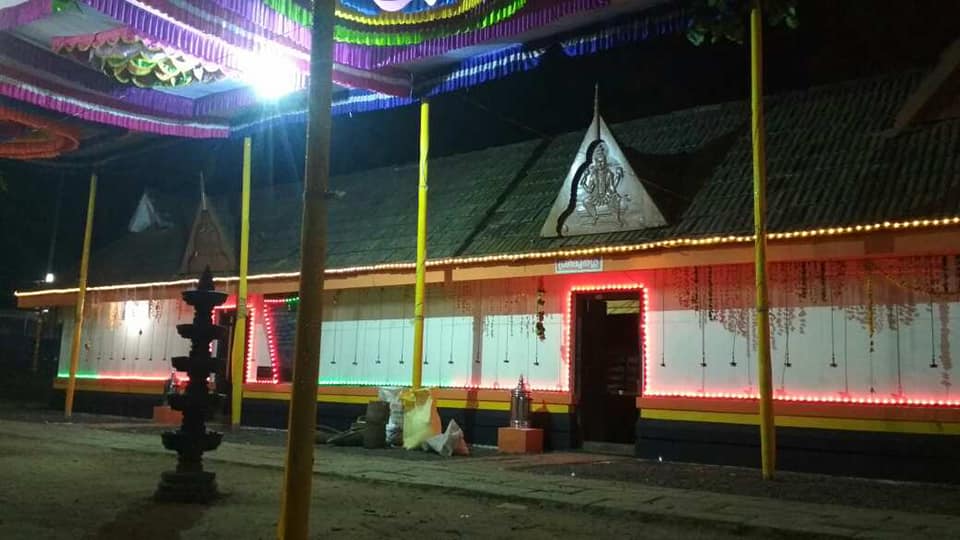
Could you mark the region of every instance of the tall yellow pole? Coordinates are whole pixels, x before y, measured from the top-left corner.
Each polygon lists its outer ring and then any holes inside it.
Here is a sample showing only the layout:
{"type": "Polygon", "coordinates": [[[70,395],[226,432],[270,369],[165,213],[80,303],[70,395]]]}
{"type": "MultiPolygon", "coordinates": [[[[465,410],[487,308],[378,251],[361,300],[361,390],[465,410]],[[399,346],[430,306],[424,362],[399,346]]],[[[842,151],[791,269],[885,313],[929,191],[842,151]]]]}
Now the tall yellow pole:
{"type": "Polygon", "coordinates": [[[302,540],[308,537],[314,453],[317,398],[321,336],[326,243],[326,231],[330,149],[334,0],[313,0],[313,7],[306,166],[301,234],[300,300],[297,317],[292,390],[286,458],[280,517],[278,521],[278,538],[302,540]]]}
{"type": "Polygon", "coordinates": [[[775,425],[772,394],[772,376],[768,303],[766,248],[766,180],[765,157],[765,131],[763,115],[762,15],[759,0],[753,0],[750,13],[751,41],[751,124],[753,147],[753,164],[756,297],[759,391],[759,415],[761,446],[762,475],[764,479],[772,479],[774,475],[776,452],[775,425]]]}
{"type": "Polygon", "coordinates": [[[423,358],[425,275],[428,186],[429,123],[429,102],[425,100],[421,102],[420,135],[419,184],[418,207],[415,298],[414,315],[414,334],[412,388],[417,389],[422,386],[422,366],[423,358]]]}
{"type": "Polygon", "coordinates": [[[243,143],[242,188],[241,201],[241,226],[240,245],[239,278],[236,305],[237,306],[231,354],[231,426],[235,428],[239,427],[241,420],[243,384],[245,375],[244,362],[244,356],[246,340],[247,308],[247,285],[249,250],[249,228],[251,169],[251,137],[245,137],[243,143]]]}
{"type": "Polygon", "coordinates": [[[65,417],[69,419],[72,415],[76,386],[76,377],[78,368],[83,324],[84,320],[84,308],[87,283],[88,268],[91,245],[97,183],[97,173],[91,173],[88,203],[79,278],[78,291],[76,299],[74,328],[72,339],[70,365],[65,400],[65,417]]]}

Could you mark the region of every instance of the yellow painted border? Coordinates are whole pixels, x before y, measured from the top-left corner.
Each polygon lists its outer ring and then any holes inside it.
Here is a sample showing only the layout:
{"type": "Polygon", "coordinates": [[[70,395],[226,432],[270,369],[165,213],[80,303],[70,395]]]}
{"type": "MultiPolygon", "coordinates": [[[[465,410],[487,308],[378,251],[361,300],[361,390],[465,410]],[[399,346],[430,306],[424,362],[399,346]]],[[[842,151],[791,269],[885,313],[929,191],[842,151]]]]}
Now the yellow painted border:
{"type": "MultiPolygon", "coordinates": [[[[776,425],[780,427],[789,427],[839,430],[944,435],[960,435],[960,423],[954,423],[865,419],[810,417],[796,416],[776,416],[776,425]]],[[[758,425],[757,415],[753,414],[651,409],[641,409],[641,418],[656,420],[754,425],[758,425]]]]}
{"type": "MultiPolygon", "coordinates": [[[[119,393],[151,395],[163,395],[163,381],[151,381],[96,379],[78,379],[78,390],[119,393]]],[[[510,405],[507,401],[456,399],[445,399],[441,398],[436,400],[437,406],[441,408],[469,409],[499,411],[509,411],[510,405]]],[[[378,398],[371,394],[362,395],[318,393],[317,402],[324,403],[365,404],[378,398]]],[[[244,390],[244,399],[251,399],[290,401],[290,392],[244,390]]],[[[544,412],[562,414],[570,412],[571,406],[567,404],[549,403],[532,403],[532,412],[544,412]]],[[[59,378],[54,381],[54,389],[64,389],[67,379],[59,378]]]]}
{"type": "MultiPolygon", "coordinates": [[[[451,408],[505,411],[509,411],[510,406],[509,402],[495,401],[482,401],[447,399],[437,399],[436,403],[438,408],[451,408]]],[[[323,403],[365,404],[377,400],[376,396],[341,395],[327,394],[318,394],[317,401],[323,403]]],[[[289,401],[290,397],[289,393],[248,391],[244,393],[244,398],[289,401]]],[[[564,413],[569,412],[570,406],[563,404],[533,404],[533,412],[564,413]]]]}
{"type": "MultiPolygon", "coordinates": [[[[77,379],[77,391],[90,391],[114,393],[120,393],[144,395],[155,395],[159,396],[163,394],[163,381],[155,381],[117,380],[107,381],[91,379],[77,379]]],[[[67,384],[67,378],[58,378],[54,381],[53,388],[62,390],[66,388],[67,384]]]]}

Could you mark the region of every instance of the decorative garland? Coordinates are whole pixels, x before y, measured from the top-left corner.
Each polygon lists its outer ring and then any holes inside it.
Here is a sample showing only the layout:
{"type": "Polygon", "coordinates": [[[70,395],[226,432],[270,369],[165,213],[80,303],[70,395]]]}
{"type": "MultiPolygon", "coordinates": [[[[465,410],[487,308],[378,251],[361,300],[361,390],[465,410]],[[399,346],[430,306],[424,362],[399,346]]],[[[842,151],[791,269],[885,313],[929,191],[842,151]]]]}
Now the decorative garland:
{"type": "Polygon", "coordinates": [[[414,87],[414,95],[430,97],[449,92],[473,86],[504,77],[514,73],[523,72],[533,69],[540,64],[542,55],[546,52],[545,48],[527,50],[521,44],[465,60],[458,65],[454,71],[416,83],[414,87]]]}
{"type": "Polygon", "coordinates": [[[197,138],[220,138],[229,136],[229,127],[225,125],[172,119],[125,110],[120,105],[114,106],[98,103],[97,95],[92,96],[85,92],[45,82],[43,87],[25,80],[22,74],[15,77],[8,75],[9,68],[0,69],[0,95],[94,122],[117,126],[133,130],[168,135],[197,138]]]}
{"type": "MultiPolygon", "coordinates": [[[[408,9],[420,7],[417,2],[409,2],[400,10],[385,11],[379,6],[371,6],[369,1],[359,0],[339,0],[336,7],[335,16],[339,19],[372,26],[423,24],[459,16],[478,7],[488,0],[435,0],[432,6],[428,6],[424,9],[408,9]]],[[[303,5],[295,0],[263,0],[264,4],[279,14],[305,27],[312,26],[312,13],[309,7],[303,5]]]]}
{"type": "MultiPolygon", "coordinates": [[[[347,21],[370,26],[384,26],[424,24],[460,16],[477,8],[490,0],[441,0],[430,9],[411,11],[404,10],[398,11],[375,11],[371,14],[367,6],[357,7],[357,0],[340,0],[336,9],[337,18],[347,21]]],[[[265,0],[268,4],[290,2],[290,0],[265,0]]],[[[415,3],[409,3],[405,8],[415,5],[415,3]]]]}
{"type": "Polygon", "coordinates": [[[56,157],[63,153],[75,150],[79,145],[79,133],[74,129],[43,118],[38,117],[6,107],[0,107],[0,124],[6,123],[13,124],[12,137],[5,140],[0,140],[0,158],[24,160],[37,159],[47,159],[56,157]]]}
{"type": "Polygon", "coordinates": [[[639,18],[633,18],[622,23],[606,27],[591,34],[580,35],[563,40],[561,44],[565,54],[573,57],[592,54],[662,36],[677,34],[686,30],[691,24],[691,15],[683,10],[678,10],[666,14],[639,18]]]}
{"type": "Polygon", "coordinates": [[[546,337],[546,331],[544,323],[545,315],[545,291],[542,278],[541,277],[538,284],[536,306],[537,304],[536,313],[535,334],[540,341],[545,341],[546,337]]]}
{"type": "MultiPolygon", "coordinates": [[[[66,57],[52,54],[46,49],[31,45],[8,34],[0,33],[0,49],[7,58],[16,58],[18,63],[23,66],[30,66],[33,82],[41,86],[45,86],[42,74],[55,74],[59,79],[71,81],[73,87],[100,94],[103,98],[99,103],[119,102],[118,107],[122,108],[121,103],[143,111],[184,118],[192,118],[194,114],[194,100],[183,96],[143,89],[128,85],[122,85],[66,57]]],[[[74,93],[64,91],[68,96],[74,93]]]]}
{"type": "Polygon", "coordinates": [[[424,26],[421,30],[395,30],[373,31],[342,25],[336,25],[334,31],[334,41],[358,45],[382,47],[415,45],[425,41],[463,34],[483,29],[500,23],[514,16],[527,4],[527,0],[500,0],[491,3],[492,7],[489,11],[477,10],[467,13],[456,19],[424,26]]]}
{"type": "MultiPolygon", "coordinates": [[[[278,54],[286,54],[304,74],[308,69],[308,55],[302,43],[295,47],[285,46],[265,34],[276,34],[283,25],[281,20],[271,19],[277,27],[267,29],[220,5],[232,0],[217,0],[207,3],[190,0],[146,0],[134,3],[117,0],[80,0],[85,4],[133,28],[138,34],[163,43],[175,43],[182,52],[236,70],[242,70],[248,52],[271,47],[277,48],[278,54]]],[[[527,6],[511,17],[504,19],[506,12],[496,11],[486,17],[473,31],[450,34],[403,46],[369,46],[343,42],[335,43],[334,62],[367,71],[443,54],[450,50],[472,46],[492,40],[506,38],[550,23],[573,14],[606,6],[610,0],[527,0],[527,6]]],[[[392,43],[400,38],[387,36],[387,42],[392,43]]],[[[378,44],[383,40],[369,38],[378,44]]]]}
{"type": "MultiPolygon", "coordinates": [[[[392,12],[389,17],[407,17],[434,13],[438,22],[445,13],[470,13],[469,6],[484,13],[497,13],[496,9],[516,5],[517,15],[468,33],[449,35],[407,46],[365,46],[347,43],[335,43],[334,81],[351,87],[375,89],[375,92],[351,92],[333,104],[333,114],[349,114],[412,104],[412,96],[431,96],[476,85],[537,66],[545,49],[524,50],[518,46],[465,61],[448,73],[442,73],[411,85],[408,75],[374,71],[386,66],[438,55],[454,49],[520,33],[577,12],[604,6],[610,0],[511,0],[495,1],[466,0],[456,4],[439,1],[429,10],[392,12]]],[[[309,31],[272,9],[283,0],[266,0],[269,5],[238,0],[146,0],[130,3],[117,0],[79,0],[131,26],[123,31],[152,47],[161,43],[178,43],[177,52],[218,68],[217,78],[226,70],[241,70],[244,51],[257,43],[276,43],[297,55],[305,54],[299,40],[309,37],[309,31]],[[159,9],[169,6],[171,13],[159,9]]],[[[202,76],[188,81],[171,74],[170,70],[137,62],[125,65],[103,62],[102,67],[117,80],[129,83],[111,90],[102,82],[108,101],[94,100],[104,108],[129,109],[127,104],[140,106],[132,110],[160,111],[189,119],[214,109],[224,111],[251,102],[250,92],[231,92],[222,100],[220,93],[193,101],[136,87],[177,84],[203,80],[202,76]],[[123,102],[110,105],[109,94],[123,102]]],[[[585,54],[585,46],[598,50],[675,30],[677,14],[631,21],[574,42],[563,41],[567,54],[585,54]]],[[[302,111],[291,111],[268,118],[267,123],[304,121],[302,111]]],[[[176,123],[157,117],[158,125],[147,130],[178,131],[183,129],[158,126],[176,123]]],[[[52,90],[72,100],[83,89],[52,90]]],[[[255,128],[252,123],[232,128],[232,133],[255,128]]],[[[132,123],[110,114],[113,125],[132,123]]],[[[303,4],[288,0],[285,5],[303,8],[303,4]]],[[[89,111],[86,116],[103,117],[103,112],[89,111]]],[[[44,92],[52,89],[45,82],[40,87],[44,92]]],[[[304,68],[298,55],[297,68],[304,68]]],[[[388,14],[375,12],[377,19],[388,14]]],[[[357,7],[348,2],[346,10],[357,7]]],[[[140,60],[157,60],[148,56],[140,60]]]]}
{"type": "Polygon", "coordinates": [[[138,35],[125,26],[116,29],[94,34],[53,39],[52,48],[57,53],[70,56],[80,61],[89,63],[107,75],[124,84],[132,84],[142,88],[183,86],[189,84],[214,82],[225,78],[228,74],[219,66],[210,62],[206,62],[138,35]]]}

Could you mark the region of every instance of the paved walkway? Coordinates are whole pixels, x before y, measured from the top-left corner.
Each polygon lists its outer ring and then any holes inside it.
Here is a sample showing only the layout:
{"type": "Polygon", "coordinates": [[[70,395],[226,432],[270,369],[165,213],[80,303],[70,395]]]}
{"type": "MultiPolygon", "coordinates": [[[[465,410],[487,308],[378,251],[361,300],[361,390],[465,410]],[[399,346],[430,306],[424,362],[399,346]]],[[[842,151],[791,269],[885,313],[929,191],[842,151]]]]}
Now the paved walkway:
{"type": "MultiPolygon", "coordinates": [[[[596,511],[626,512],[649,519],[670,520],[693,520],[745,528],[830,537],[863,538],[955,538],[960,536],[960,517],[825,505],[641,485],[632,483],[535,474],[512,469],[543,464],[566,463],[595,458],[580,454],[555,453],[538,456],[502,456],[468,459],[409,460],[366,453],[359,449],[355,452],[318,447],[314,469],[317,474],[359,480],[446,489],[510,500],[520,503],[544,503],[596,511]]],[[[0,420],[0,436],[14,436],[143,453],[166,454],[156,435],[119,431],[106,424],[46,424],[0,420]]],[[[216,451],[207,455],[207,460],[272,468],[282,468],[284,448],[226,442],[216,451]]]]}

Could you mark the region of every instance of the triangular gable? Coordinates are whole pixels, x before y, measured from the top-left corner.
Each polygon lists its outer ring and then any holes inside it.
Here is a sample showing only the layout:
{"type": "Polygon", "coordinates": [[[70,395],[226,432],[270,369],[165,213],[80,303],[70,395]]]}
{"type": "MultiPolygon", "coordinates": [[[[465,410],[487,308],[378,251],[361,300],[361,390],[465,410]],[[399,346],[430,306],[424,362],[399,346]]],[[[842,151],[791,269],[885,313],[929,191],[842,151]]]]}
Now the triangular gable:
{"type": "Polygon", "coordinates": [[[173,225],[170,222],[164,219],[157,210],[155,204],[149,195],[145,190],[134,212],[128,225],[128,230],[135,233],[154,228],[167,228],[173,225]]]}
{"type": "Polygon", "coordinates": [[[181,274],[194,275],[202,271],[209,266],[210,270],[216,273],[236,271],[236,263],[229,243],[212,208],[207,205],[205,194],[203,194],[188,240],[181,266],[181,274]]]}
{"type": "Polygon", "coordinates": [[[662,212],[646,191],[596,108],[594,118],[584,138],[541,231],[541,237],[573,236],[635,230],[666,225],[662,212]]]}

